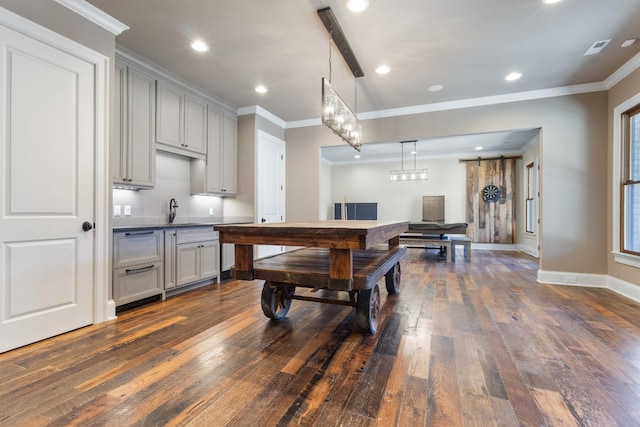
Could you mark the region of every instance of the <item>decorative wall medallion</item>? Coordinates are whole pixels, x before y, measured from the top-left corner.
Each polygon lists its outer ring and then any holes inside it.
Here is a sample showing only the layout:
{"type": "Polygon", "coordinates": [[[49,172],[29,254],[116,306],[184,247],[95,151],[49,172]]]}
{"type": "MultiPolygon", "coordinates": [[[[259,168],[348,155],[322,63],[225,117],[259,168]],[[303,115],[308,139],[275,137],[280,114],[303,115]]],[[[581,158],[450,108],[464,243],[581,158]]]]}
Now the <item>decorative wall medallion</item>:
{"type": "Polygon", "coordinates": [[[498,187],[494,185],[488,185],[483,188],[482,192],[483,200],[486,202],[494,202],[498,200],[500,196],[500,191],[498,187]]]}

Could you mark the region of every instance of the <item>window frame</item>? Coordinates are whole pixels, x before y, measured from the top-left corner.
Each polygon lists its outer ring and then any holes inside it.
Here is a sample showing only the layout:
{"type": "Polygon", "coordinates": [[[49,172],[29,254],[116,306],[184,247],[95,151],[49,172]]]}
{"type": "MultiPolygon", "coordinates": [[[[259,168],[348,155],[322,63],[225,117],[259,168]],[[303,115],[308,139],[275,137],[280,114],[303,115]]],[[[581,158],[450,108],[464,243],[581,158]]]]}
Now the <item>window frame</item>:
{"type": "Polygon", "coordinates": [[[619,249],[621,253],[630,255],[640,257],[640,249],[636,250],[628,249],[626,245],[626,237],[628,224],[627,217],[626,197],[628,193],[627,190],[632,187],[640,186],[640,177],[631,177],[632,165],[631,167],[632,151],[636,154],[636,159],[639,158],[637,153],[640,148],[640,137],[636,140],[632,134],[631,130],[632,118],[636,117],[640,118],[640,103],[623,112],[620,119],[621,125],[620,143],[621,145],[620,168],[620,191],[619,196],[620,206],[619,249]]]}
{"type": "Polygon", "coordinates": [[[525,167],[526,175],[526,187],[525,210],[525,233],[533,235],[535,232],[535,171],[535,163],[531,162],[525,167]]]}

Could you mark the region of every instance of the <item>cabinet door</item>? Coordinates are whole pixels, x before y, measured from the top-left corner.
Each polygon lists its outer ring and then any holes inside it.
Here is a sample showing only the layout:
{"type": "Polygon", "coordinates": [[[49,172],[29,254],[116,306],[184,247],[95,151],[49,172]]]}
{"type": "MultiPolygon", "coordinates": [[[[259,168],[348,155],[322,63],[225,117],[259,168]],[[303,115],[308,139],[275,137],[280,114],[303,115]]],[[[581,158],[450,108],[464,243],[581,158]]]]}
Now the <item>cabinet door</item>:
{"type": "Polygon", "coordinates": [[[177,250],[176,254],[177,262],[177,266],[176,273],[177,271],[176,286],[182,286],[199,280],[200,276],[200,258],[199,247],[201,243],[193,243],[189,244],[176,245],[177,250]]]}
{"type": "Polygon", "coordinates": [[[184,148],[202,154],[206,154],[207,132],[207,106],[206,102],[194,97],[187,95],[185,99],[185,114],[184,127],[185,131],[184,140],[184,148]]]}
{"type": "Polygon", "coordinates": [[[208,135],[207,140],[208,148],[206,166],[206,191],[210,193],[220,193],[222,190],[222,173],[221,169],[222,163],[221,159],[223,138],[222,127],[223,113],[210,106],[208,112],[208,135]]]}
{"type": "Polygon", "coordinates": [[[223,139],[222,164],[221,169],[223,174],[222,183],[223,192],[234,196],[237,192],[237,121],[236,117],[228,114],[224,114],[223,139]]]}
{"type": "Polygon", "coordinates": [[[117,306],[135,301],[155,295],[162,294],[162,262],[155,264],[149,264],[117,269],[113,271],[113,283],[114,299],[117,306]]]}
{"type": "Polygon", "coordinates": [[[177,265],[176,230],[165,230],[165,239],[164,248],[165,252],[164,263],[164,289],[170,289],[176,287],[177,269],[177,265]]]}
{"type": "Polygon", "coordinates": [[[155,81],[153,76],[136,67],[128,66],[128,119],[127,123],[128,131],[128,183],[136,186],[153,187],[155,180],[155,118],[154,114],[155,100],[155,81]]]}
{"type": "Polygon", "coordinates": [[[113,234],[113,268],[118,268],[145,263],[153,263],[162,262],[163,256],[163,233],[159,230],[143,230],[145,231],[117,232],[113,234]]]}
{"type": "Polygon", "coordinates": [[[126,128],[127,124],[126,115],[126,107],[127,93],[126,74],[127,70],[125,65],[115,62],[114,87],[114,135],[112,147],[112,180],[114,184],[126,184],[127,156],[127,150],[126,146],[127,142],[126,128]]]}
{"type": "Polygon", "coordinates": [[[184,93],[177,88],[161,80],[157,80],[157,87],[156,120],[156,141],[159,143],[177,147],[184,147],[184,142],[183,138],[184,132],[183,128],[184,122],[184,93]]]}
{"type": "Polygon", "coordinates": [[[218,241],[209,241],[200,243],[200,279],[206,279],[219,276],[219,262],[218,241]]]}

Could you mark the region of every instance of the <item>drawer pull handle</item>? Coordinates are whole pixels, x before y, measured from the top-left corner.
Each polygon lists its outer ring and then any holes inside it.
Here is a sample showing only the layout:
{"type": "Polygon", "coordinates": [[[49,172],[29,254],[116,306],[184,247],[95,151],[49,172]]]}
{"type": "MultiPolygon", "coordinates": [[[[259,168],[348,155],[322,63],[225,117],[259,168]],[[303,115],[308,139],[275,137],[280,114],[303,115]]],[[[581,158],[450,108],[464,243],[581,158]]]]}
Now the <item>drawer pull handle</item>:
{"type": "Polygon", "coordinates": [[[129,232],[125,233],[125,236],[131,236],[142,235],[153,234],[153,230],[149,230],[151,231],[135,232],[129,232]]]}
{"type": "Polygon", "coordinates": [[[152,265],[134,269],[126,269],[125,272],[127,275],[130,274],[135,274],[143,272],[154,268],[156,266],[152,264],[152,265]]]}

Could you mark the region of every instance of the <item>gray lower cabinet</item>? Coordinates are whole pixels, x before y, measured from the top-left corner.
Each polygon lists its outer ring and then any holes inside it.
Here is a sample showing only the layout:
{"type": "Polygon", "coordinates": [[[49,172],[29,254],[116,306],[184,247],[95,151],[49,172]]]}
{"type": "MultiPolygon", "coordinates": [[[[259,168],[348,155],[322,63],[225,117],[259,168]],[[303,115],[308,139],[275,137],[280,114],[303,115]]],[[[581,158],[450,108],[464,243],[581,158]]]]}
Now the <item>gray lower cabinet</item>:
{"type": "Polygon", "coordinates": [[[165,231],[165,290],[170,290],[202,281],[219,277],[219,250],[218,233],[208,228],[183,228],[165,231]]]}
{"type": "Polygon", "coordinates": [[[116,306],[125,304],[149,297],[163,294],[163,276],[164,246],[162,230],[147,230],[143,231],[123,232],[113,232],[113,272],[112,276],[113,294],[116,306]]]}

